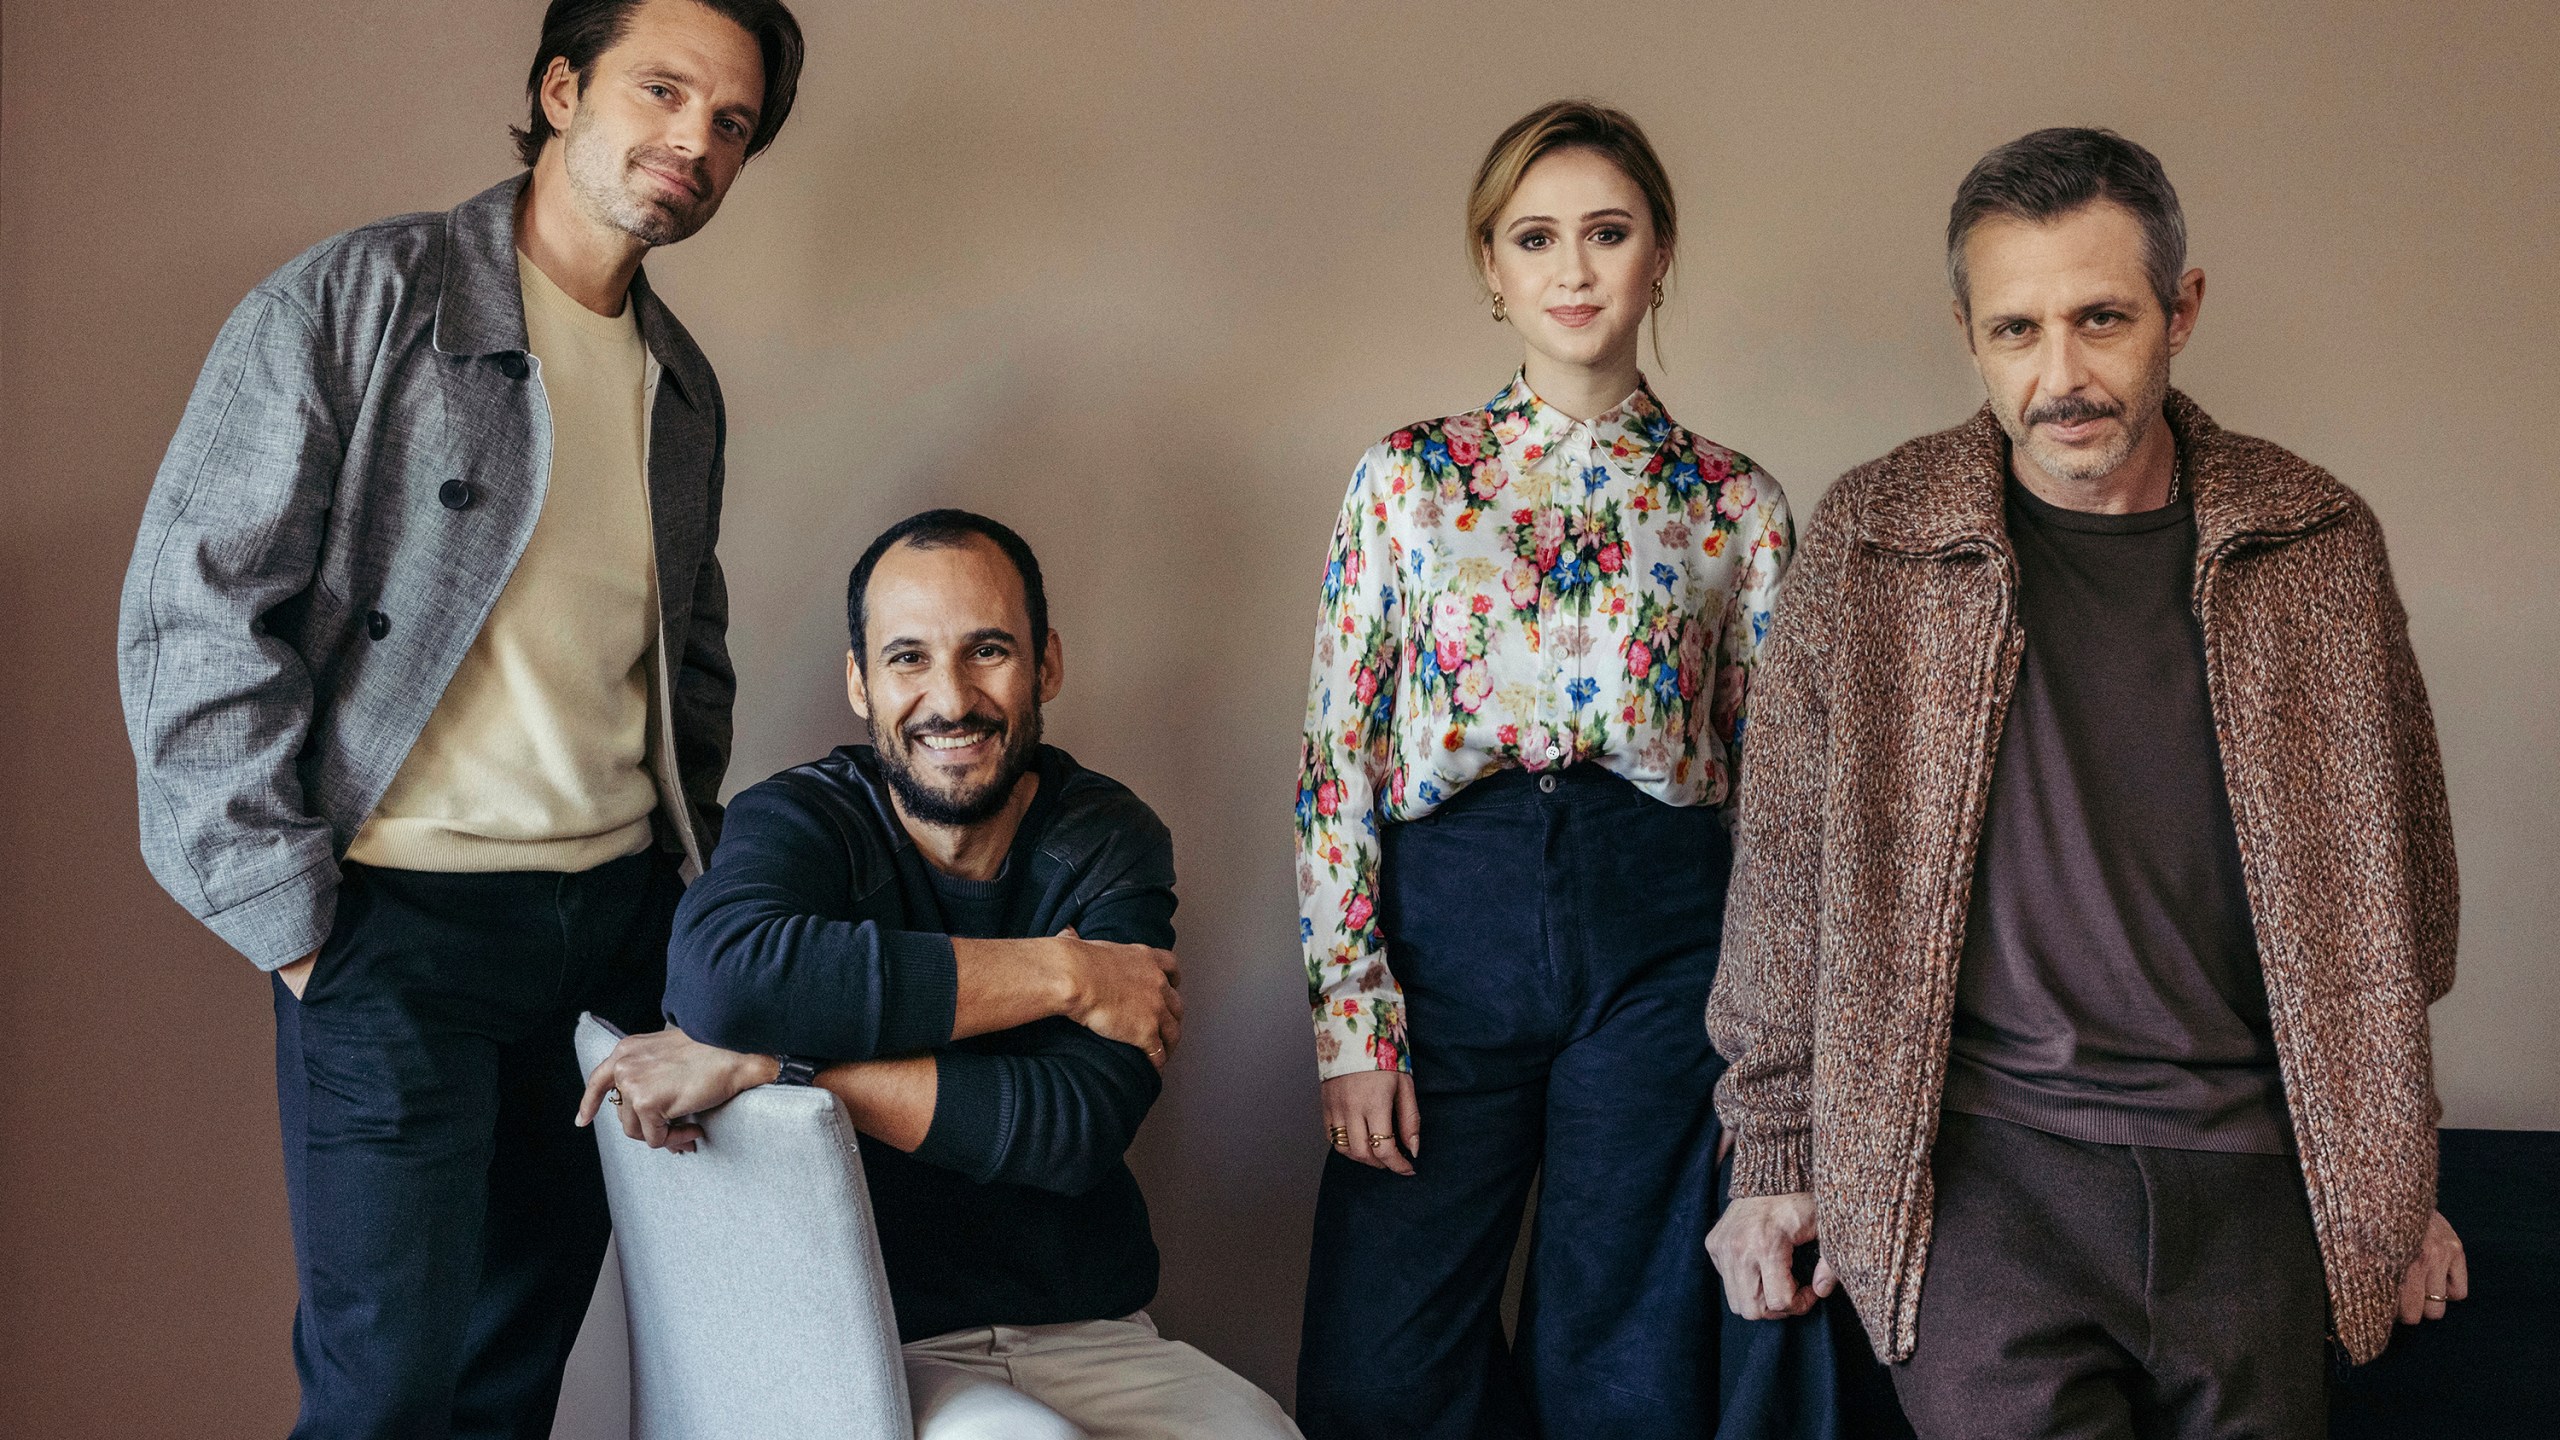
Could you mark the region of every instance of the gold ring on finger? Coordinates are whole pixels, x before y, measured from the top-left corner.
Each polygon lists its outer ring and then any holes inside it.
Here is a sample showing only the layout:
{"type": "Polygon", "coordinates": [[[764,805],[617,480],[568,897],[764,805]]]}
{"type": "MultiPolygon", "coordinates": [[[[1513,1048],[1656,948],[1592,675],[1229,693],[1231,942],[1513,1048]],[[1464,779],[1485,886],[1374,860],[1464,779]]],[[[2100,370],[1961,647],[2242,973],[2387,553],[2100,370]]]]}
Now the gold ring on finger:
{"type": "Polygon", "coordinates": [[[1329,1126],[1329,1132],[1332,1143],[1338,1147],[1347,1147],[1349,1137],[1347,1127],[1341,1125],[1329,1126]]]}
{"type": "Polygon", "coordinates": [[[1373,1133],[1368,1136],[1369,1147],[1373,1150],[1379,1149],[1391,1139],[1390,1135],[1373,1133]]]}
{"type": "Polygon", "coordinates": [[[618,1089],[608,1089],[606,1099],[612,1104],[618,1107],[625,1103],[618,1089]]]}

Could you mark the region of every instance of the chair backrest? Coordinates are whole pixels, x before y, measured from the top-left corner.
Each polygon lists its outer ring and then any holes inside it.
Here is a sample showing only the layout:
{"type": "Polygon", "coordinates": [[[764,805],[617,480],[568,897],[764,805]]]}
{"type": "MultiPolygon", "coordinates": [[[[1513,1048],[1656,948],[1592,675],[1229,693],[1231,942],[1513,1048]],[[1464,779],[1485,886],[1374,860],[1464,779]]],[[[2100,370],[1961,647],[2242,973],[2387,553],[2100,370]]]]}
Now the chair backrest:
{"type": "MultiPolygon", "coordinates": [[[[694,1153],[673,1154],[627,1138],[606,1114],[594,1124],[616,1233],[629,1322],[635,1440],[772,1440],[783,1436],[912,1440],[913,1428],[898,1339],[855,1133],[835,1097],[815,1088],[767,1086],[746,1093],[701,1118],[706,1135],[694,1153]]],[[[591,1073],[622,1036],[590,1014],[579,1022],[576,1039],[581,1069],[591,1073]]]]}

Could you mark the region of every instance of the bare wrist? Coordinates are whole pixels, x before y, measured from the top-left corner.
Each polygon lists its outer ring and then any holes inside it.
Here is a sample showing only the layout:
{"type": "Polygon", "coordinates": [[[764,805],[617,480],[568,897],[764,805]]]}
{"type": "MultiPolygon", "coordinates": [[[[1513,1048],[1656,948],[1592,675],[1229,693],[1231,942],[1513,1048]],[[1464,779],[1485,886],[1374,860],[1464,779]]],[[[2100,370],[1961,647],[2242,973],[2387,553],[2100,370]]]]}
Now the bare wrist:
{"type": "Polygon", "coordinates": [[[743,1054],[738,1057],[733,1075],[738,1083],[737,1088],[742,1091],[773,1083],[780,1073],[780,1063],[777,1057],[764,1054],[743,1054]]]}
{"type": "Polygon", "coordinates": [[[1049,1000],[1055,1014],[1083,1022],[1090,1005],[1083,960],[1076,940],[1065,937],[1051,937],[1047,943],[1049,1000]]]}

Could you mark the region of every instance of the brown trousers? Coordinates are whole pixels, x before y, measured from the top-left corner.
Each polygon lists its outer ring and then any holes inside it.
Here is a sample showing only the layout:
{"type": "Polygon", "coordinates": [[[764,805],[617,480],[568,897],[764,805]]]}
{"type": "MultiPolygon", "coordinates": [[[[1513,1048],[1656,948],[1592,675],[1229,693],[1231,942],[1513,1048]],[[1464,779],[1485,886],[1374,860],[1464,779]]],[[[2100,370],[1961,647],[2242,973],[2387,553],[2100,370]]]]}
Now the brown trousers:
{"type": "Polygon", "coordinates": [[[1922,1440],[2133,1440],[2316,1440],[2326,1434],[2326,1291],[2301,1172],[2293,1158],[2087,1143],[1990,1118],[1946,1112],[1934,1156],[1935,1220],[1911,1360],[1891,1368],[1902,1404],[1922,1440]]]}

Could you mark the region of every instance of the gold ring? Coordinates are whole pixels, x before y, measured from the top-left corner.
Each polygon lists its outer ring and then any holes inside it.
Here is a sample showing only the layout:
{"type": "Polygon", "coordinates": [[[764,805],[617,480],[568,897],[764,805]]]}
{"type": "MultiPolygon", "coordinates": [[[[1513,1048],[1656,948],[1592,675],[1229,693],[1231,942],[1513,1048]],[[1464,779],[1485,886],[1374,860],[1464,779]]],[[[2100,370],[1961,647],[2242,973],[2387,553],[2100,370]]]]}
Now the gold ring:
{"type": "Polygon", "coordinates": [[[2427,1301],[2439,1303],[2448,1303],[2448,1297],[2440,1294],[2429,1293],[2424,1297],[2427,1301]]]}
{"type": "Polygon", "coordinates": [[[1388,1135],[1376,1133],[1371,1133],[1368,1138],[1371,1150],[1378,1149],[1392,1138],[1388,1135]]]}
{"type": "Polygon", "coordinates": [[[1158,1057],[1164,1054],[1166,1048],[1160,1044],[1146,1052],[1150,1058],[1158,1057]]]}
{"type": "Polygon", "coordinates": [[[617,1088],[607,1090],[606,1098],[610,1103],[618,1107],[623,1104],[623,1098],[617,1088]]]}
{"type": "Polygon", "coordinates": [[[1338,1147],[1347,1146],[1349,1137],[1347,1127],[1340,1125],[1329,1126],[1329,1133],[1333,1144],[1338,1147]]]}

